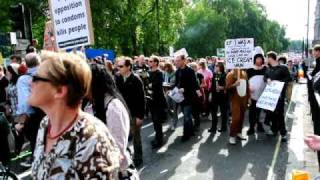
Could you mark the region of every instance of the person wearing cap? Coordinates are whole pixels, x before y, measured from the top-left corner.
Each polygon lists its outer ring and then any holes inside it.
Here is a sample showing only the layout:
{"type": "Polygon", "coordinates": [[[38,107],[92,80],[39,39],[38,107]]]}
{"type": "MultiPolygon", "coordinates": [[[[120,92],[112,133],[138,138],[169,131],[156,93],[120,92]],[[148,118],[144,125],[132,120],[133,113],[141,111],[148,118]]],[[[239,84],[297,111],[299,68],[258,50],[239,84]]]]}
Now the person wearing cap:
{"type": "Polygon", "coordinates": [[[263,126],[263,124],[259,121],[261,110],[261,109],[256,107],[256,104],[266,85],[266,84],[263,79],[266,71],[266,66],[264,66],[264,58],[263,54],[256,54],[254,57],[254,67],[247,70],[247,72],[249,83],[249,87],[251,96],[251,102],[249,110],[249,122],[250,126],[248,132],[247,130],[247,135],[253,135],[255,132],[255,127],[257,124],[257,131],[260,132],[265,132],[263,126]]]}

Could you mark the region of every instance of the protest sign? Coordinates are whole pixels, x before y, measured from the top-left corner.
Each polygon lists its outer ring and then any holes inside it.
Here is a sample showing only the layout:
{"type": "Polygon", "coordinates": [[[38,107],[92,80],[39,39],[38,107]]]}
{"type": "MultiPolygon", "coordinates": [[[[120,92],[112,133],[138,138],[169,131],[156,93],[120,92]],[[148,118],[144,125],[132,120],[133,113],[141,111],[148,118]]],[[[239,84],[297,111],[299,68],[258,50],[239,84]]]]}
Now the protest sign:
{"type": "Polygon", "coordinates": [[[170,93],[168,94],[171,99],[172,99],[177,103],[181,103],[184,99],[184,97],[182,93],[178,91],[180,90],[176,87],[172,90],[168,92],[170,93]]]}
{"type": "Polygon", "coordinates": [[[217,48],[217,56],[220,57],[225,57],[225,49],[223,48],[217,48]]]}
{"type": "Polygon", "coordinates": [[[258,100],[256,107],[271,111],[274,111],[276,107],[282,91],[284,86],[284,82],[276,81],[272,81],[269,85],[268,83],[262,94],[258,100]]]}
{"type": "Polygon", "coordinates": [[[58,49],[67,49],[81,46],[90,45],[94,44],[93,30],[92,26],[91,13],[89,0],[70,0],[66,1],[62,0],[49,0],[49,4],[51,13],[51,18],[53,25],[56,45],[58,49]]]}
{"type": "Polygon", "coordinates": [[[183,48],[179,50],[174,53],[174,58],[179,57],[177,56],[185,55],[183,56],[188,57],[188,54],[185,48],[183,48]]]}
{"type": "Polygon", "coordinates": [[[235,69],[237,68],[242,69],[246,69],[251,68],[253,67],[253,63],[254,43],[254,39],[252,38],[243,38],[239,39],[229,39],[225,41],[225,52],[226,68],[229,69],[235,69]]]}

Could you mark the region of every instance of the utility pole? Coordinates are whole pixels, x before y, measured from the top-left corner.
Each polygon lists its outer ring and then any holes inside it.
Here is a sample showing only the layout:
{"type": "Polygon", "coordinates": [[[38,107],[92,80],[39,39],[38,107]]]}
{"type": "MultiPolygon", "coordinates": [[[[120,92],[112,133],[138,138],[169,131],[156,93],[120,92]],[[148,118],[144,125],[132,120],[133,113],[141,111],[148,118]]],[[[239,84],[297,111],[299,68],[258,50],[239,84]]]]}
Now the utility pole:
{"type": "Polygon", "coordinates": [[[305,52],[306,54],[306,58],[310,57],[309,56],[309,21],[310,17],[309,16],[310,12],[309,14],[310,10],[310,0],[308,0],[308,8],[307,23],[307,35],[306,48],[305,52]]]}

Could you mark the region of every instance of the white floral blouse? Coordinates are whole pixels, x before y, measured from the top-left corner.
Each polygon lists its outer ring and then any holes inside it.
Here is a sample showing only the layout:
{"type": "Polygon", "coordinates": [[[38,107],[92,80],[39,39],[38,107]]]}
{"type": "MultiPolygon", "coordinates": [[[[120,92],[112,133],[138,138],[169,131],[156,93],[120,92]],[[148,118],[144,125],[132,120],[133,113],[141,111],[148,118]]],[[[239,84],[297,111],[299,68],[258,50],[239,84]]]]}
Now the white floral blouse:
{"type": "Polygon", "coordinates": [[[34,161],[32,167],[32,175],[33,179],[69,179],[117,179],[120,157],[120,152],[115,143],[109,131],[103,123],[88,113],[81,112],[72,128],[60,137],[49,153],[45,153],[45,140],[48,123],[48,117],[45,117],[42,121],[38,132],[36,148],[34,154],[34,161]]]}

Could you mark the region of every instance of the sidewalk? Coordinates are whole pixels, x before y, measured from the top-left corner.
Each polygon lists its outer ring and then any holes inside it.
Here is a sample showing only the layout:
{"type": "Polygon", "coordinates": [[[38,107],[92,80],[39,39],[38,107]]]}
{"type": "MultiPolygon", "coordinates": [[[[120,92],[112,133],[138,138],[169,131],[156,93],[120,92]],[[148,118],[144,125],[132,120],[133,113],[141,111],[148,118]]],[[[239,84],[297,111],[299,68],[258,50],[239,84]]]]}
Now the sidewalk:
{"type": "Polygon", "coordinates": [[[286,173],[286,180],[291,180],[291,176],[292,170],[303,170],[309,172],[312,180],[319,176],[317,157],[315,152],[311,150],[305,145],[304,141],[304,137],[308,134],[313,134],[313,125],[310,112],[310,106],[308,101],[307,86],[306,84],[296,84],[294,87],[292,97],[292,101],[289,106],[289,109],[286,115],[286,118],[293,118],[293,123],[290,135],[290,138],[288,146],[289,155],[286,173]]]}

